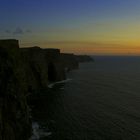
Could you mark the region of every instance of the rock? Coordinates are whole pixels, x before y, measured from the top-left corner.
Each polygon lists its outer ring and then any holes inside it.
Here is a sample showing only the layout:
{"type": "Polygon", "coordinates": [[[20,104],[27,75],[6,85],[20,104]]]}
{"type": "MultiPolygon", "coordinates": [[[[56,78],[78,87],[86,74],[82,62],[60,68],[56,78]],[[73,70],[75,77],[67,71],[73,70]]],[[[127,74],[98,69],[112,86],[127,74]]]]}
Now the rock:
{"type": "Polygon", "coordinates": [[[74,69],[78,69],[79,65],[79,62],[91,61],[91,58],[87,56],[77,56],[73,54],[68,54],[60,53],[60,49],[42,49],[38,46],[27,48],[19,48],[18,40],[12,39],[6,40],[0,40],[0,98],[0,140],[26,140],[30,137],[32,129],[31,128],[30,112],[27,103],[27,98],[43,89],[46,89],[50,83],[66,79],[65,73],[65,69],[71,70],[74,69]]]}
{"type": "Polygon", "coordinates": [[[61,62],[63,63],[63,67],[68,71],[72,70],[73,69],[78,69],[79,68],[79,64],[75,55],[74,54],[62,53],[61,54],[61,62]]]}
{"type": "Polygon", "coordinates": [[[77,61],[81,63],[84,62],[94,62],[94,59],[91,57],[87,55],[76,55],[76,57],[77,61]]]}
{"type": "Polygon", "coordinates": [[[22,60],[19,49],[18,42],[17,40],[0,40],[0,91],[0,119],[0,136],[2,140],[24,140],[28,138],[31,133],[31,121],[30,123],[28,108],[26,100],[27,90],[26,78],[26,74],[24,70],[24,66],[22,60]],[[20,111],[20,115],[18,115],[19,113],[20,111]]]}

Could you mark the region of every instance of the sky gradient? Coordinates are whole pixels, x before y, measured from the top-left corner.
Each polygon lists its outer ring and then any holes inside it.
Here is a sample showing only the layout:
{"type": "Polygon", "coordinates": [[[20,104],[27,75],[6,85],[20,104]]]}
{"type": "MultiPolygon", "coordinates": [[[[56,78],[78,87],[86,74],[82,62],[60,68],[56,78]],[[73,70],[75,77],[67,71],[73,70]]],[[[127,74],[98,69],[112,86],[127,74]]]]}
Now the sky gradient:
{"type": "Polygon", "coordinates": [[[140,55],[140,0],[23,0],[0,0],[0,15],[1,19],[0,34],[0,39],[11,38],[15,38],[20,40],[20,45],[23,47],[38,46],[46,48],[60,48],[64,52],[71,52],[85,54],[110,55],[140,55]]]}

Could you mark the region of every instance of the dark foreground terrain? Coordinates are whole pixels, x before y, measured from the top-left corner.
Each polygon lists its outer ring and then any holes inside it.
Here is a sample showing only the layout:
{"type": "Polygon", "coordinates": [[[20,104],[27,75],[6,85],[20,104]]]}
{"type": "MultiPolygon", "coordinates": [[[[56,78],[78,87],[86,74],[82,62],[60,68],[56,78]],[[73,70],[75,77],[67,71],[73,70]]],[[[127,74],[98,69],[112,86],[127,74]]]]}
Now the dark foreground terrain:
{"type": "Polygon", "coordinates": [[[11,39],[9,40],[0,40],[0,140],[25,140],[29,138],[32,134],[31,119],[31,113],[28,105],[27,104],[27,98],[30,102],[30,95],[38,93],[42,90],[48,89],[48,86],[50,83],[66,79],[65,71],[78,68],[80,61],[84,61],[85,58],[87,62],[93,60],[88,56],[84,56],[82,60],[82,56],[76,56],[73,54],[61,54],[59,49],[42,49],[38,47],[23,48],[19,48],[18,40],[11,39]]]}

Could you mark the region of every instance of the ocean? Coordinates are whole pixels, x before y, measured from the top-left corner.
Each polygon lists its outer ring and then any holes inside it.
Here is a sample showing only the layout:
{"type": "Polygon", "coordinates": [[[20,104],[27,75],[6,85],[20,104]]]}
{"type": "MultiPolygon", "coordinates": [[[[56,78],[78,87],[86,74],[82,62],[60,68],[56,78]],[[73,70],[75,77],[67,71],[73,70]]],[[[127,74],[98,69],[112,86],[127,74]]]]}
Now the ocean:
{"type": "Polygon", "coordinates": [[[139,140],[140,138],[140,57],[136,56],[94,56],[95,62],[85,63],[80,63],[80,69],[71,71],[67,74],[68,80],[60,82],[50,86],[50,89],[41,92],[36,103],[32,106],[33,122],[34,134],[31,140],[139,140]]]}

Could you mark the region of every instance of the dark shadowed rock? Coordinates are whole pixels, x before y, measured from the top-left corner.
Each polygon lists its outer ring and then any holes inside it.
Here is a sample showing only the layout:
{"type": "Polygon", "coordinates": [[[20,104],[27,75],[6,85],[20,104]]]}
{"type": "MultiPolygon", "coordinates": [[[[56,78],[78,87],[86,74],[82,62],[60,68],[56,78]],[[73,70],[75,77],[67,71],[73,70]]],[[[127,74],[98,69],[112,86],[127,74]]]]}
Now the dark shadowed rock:
{"type": "Polygon", "coordinates": [[[27,104],[27,97],[36,93],[39,93],[40,90],[48,88],[48,84],[52,82],[63,80],[65,79],[65,69],[70,70],[79,68],[79,62],[84,62],[93,60],[87,56],[77,56],[73,54],[61,54],[59,49],[42,49],[38,46],[27,48],[19,48],[18,40],[12,39],[8,40],[0,40],[0,140],[27,140],[31,134],[31,124],[29,108],[27,104]]]}
{"type": "Polygon", "coordinates": [[[31,125],[29,117],[29,112],[26,100],[27,90],[26,78],[26,74],[24,70],[24,66],[22,64],[22,60],[19,49],[17,40],[7,40],[2,41],[1,39],[0,44],[0,94],[0,138],[3,140],[24,140],[28,138],[31,133],[31,125]]]}
{"type": "Polygon", "coordinates": [[[62,53],[61,54],[61,61],[63,64],[63,68],[64,66],[67,71],[74,69],[78,69],[79,68],[79,64],[75,55],[74,54],[62,53]]]}
{"type": "Polygon", "coordinates": [[[0,40],[0,47],[8,48],[12,48],[10,49],[15,48],[19,48],[19,45],[18,40],[14,39],[6,39],[4,40],[0,40]]]}
{"type": "Polygon", "coordinates": [[[91,56],[85,55],[76,55],[76,57],[77,61],[82,63],[83,62],[93,62],[94,60],[91,56]]]}
{"type": "Polygon", "coordinates": [[[42,49],[38,47],[32,47],[30,48],[21,48],[21,51],[23,55],[24,59],[28,65],[29,71],[33,73],[32,74],[34,78],[34,80],[30,80],[28,81],[32,81],[30,82],[35,81],[36,84],[34,85],[30,84],[31,85],[34,87],[32,88],[37,90],[36,87],[39,88],[46,88],[50,82],[53,82],[65,79],[65,75],[63,66],[60,60],[60,50],[58,49],[42,49]],[[36,86],[37,83],[38,86],[36,86]]]}

